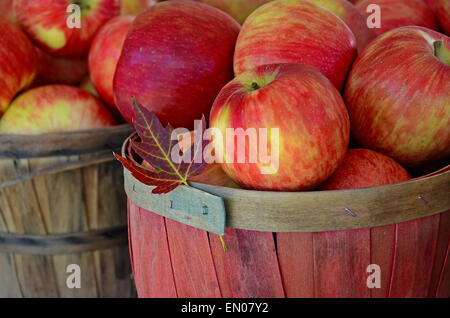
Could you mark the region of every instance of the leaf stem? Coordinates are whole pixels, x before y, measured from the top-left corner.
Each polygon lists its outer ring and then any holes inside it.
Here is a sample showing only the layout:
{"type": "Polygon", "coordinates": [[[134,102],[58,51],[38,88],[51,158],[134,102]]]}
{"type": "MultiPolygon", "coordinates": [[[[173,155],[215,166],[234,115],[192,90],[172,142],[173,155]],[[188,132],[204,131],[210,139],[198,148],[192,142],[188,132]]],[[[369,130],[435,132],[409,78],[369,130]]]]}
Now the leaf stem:
{"type": "Polygon", "coordinates": [[[228,250],[225,243],[224,239],[222,235],[218,236],[220,237],[220,239],[224,252],[227,253],[228,251],[228,250]]]}

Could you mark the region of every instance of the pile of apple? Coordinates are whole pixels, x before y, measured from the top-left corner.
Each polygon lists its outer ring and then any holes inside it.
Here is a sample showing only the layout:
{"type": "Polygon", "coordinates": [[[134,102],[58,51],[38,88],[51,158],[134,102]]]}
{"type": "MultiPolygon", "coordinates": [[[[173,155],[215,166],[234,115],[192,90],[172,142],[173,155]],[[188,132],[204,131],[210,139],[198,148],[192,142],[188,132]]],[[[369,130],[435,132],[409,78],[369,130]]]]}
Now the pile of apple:
{"type": "MultiPolygon", "coordinates": [[[[70,0],[14,0],[15,18],[22,30],[7,21],[0,21],[0,112],[7,110],[0,120],[0,132],[39,131],[46,129],[76,129],[113,124],[114,119],[102,104],[107,104],[110,110],[118,110],[125,120],[134,123],[133,96],[145,107],[155,112],[164,124],[191,129],[195,120],[209,114],[209,126],[220,129],[225,137],[227,128],[279,128],[279,141],[275,146],[279,151],[276,173],[263,174],[258,163],[252,163],[246,158],[245,163],[227,162],[227,152],[217,154],[226,162],[220,165],[227,175],[241,187],[260,190],[292,191],[354,188],[401,182],[411,178],[406,169],[419,170],[431,165],[446,163],[450,155],[450,37],[450,0],[243,0],[149,1],[136,7],[120,5],[118,0],[72,1],[82,6],[84,28],[68,30],[58,13],[70,0]],[[50,82],[78,84],[85,75],[86,62],[93,85],[100,99],[72,86],[50,85],[36,87],[15,95],[27,85],[35,86],[50,82]],[[381,28],[369,28],[374,3],[381,9],[381,28]],[[115,17],[126,10],[138,16],[123,15],[115,17]]],[[[224,140],[213,139],[217,149],[227,149],[224,140]]],[[[83,80],[82,87],[89,87],[87,80],[83,80]]]]}
{"type": "Polygon", "coordinates": [[[112,80],[123,41],[134,16],[154,4],[155,0],[81,0],[77,1],[59,0],[0,0],[0,134],[35,134],[97,128],[114,125],[123,121],[115,106],[112,91],[112,80]],[[70,4],[76,4],[80,10],[80,27],[71,27],[68,23],[75,11],[70,9],[70,4]]]}

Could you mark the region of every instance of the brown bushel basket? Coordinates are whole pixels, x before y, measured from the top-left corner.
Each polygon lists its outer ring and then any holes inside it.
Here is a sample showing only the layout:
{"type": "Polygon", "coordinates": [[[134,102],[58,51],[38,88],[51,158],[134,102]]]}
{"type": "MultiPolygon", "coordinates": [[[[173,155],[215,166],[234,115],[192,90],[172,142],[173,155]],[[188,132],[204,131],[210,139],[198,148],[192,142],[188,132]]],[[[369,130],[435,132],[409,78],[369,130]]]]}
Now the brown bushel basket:
{"type": "Polygon", "coordinates": [[[122,170],[112,155],[112,151],[117,149],[133,129],[129,124],[87,131],[54,133],[39,135],[0,135],[0,297],[129,297],[135,295],[127,247],[126,216],[124,212],[126,201],[123,191],[122,170]]]}
{"type": "MultiPolygon", "coordinates": [[[[165,195],[151,195],[152,188],[141,183],[125,169],[125,189],[128,197],[129,241],[134,277],[139,297],[386,297],[450,297],[450,264],[449,249],[450,227],[450,165],[434,173],[404,183],[352,190],[299,192],[295,193],[254,191],[221,187],[191,182],[191,187],[181,186],[165,195]],[[223,234],[229,252],[224,252],[219,238],[223,234]]],[[[122,154],[130,159],[128,140],[122,148],[122,154]]]]}

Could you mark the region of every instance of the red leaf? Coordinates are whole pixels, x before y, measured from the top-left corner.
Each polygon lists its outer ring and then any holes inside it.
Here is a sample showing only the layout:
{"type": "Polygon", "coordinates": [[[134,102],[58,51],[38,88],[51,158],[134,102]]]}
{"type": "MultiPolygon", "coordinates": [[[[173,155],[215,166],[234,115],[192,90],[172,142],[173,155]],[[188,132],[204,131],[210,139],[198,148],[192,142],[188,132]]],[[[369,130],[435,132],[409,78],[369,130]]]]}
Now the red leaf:
{"type": "Polygon", "coordinates": [[[167,193],[173,190],[182,183],[178,180],[165,179],[163,174],[154,172],[147,169],[141,167],[137,165],[130,160],[119,155],[114,152],[114,155],[118,161],[120,161],[125,168],[130,171],[133,176],[138,180],[143,183],[150,186],[157,186],[151,192],[155,194],[160,194],[167,193]]]}

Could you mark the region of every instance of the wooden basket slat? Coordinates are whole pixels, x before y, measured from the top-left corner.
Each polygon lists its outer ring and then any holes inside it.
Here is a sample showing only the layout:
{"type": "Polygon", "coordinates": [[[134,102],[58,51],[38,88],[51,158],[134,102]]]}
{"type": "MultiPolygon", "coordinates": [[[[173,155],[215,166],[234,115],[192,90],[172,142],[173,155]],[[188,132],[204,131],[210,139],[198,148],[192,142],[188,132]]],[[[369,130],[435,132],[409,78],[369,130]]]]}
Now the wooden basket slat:
{"type": "Polygon", "coordinates": [[[175,287],[175,283],[173,275],[172,264],[169,253],[169,249],[164,218],[154,213],[147,213],[135,205],[130,204],[128,210],[129,215],[130,253],[130,257],[132,261],[134,277],[136,282],[143,281],[149,282],[146,284],[136,284],[138,294],[154,298],[164,298],[177,297],[177,293],[175,287]]]}
{"type": "Polygon", "coordinates": [[[380,288],[371,289],[371,298],[383,298],[388,297],[390,286],[390,279],[392,275],[393,266],[393,262],[395,251],[396,235],[397,223],[392,225],[389,225],[372,228],[370,230],[370,254],[371,256],[370,263],[379,265],[382,271],[381,275],[380,288]]]}
{"type": "MultiPolygon", "coordinates": [[[[428,297],[436,297],[438,293],[438,288],[440,281],[442,273],[444,269],[447,255],[450,248],[450,210],[445,213],[440,214],[439,227],[438,239],[437,239],[435,256],[429,290],[428,297]]],[[[449,289],[449,297],[450,295],[450,287],[449,289]]]]}
{"type": "Polygon", "coordinates": [[[166,225],[170,256],[171,257],[174,279],[178,297],[183,298],[220,298],[221,294],[211,253],[207,232],[166,218],[166,225]]]}
{"type": "Polygon", "coordinates": [[[224,270],[222,283],[225,279],[225,290],[228,290],[229,297],[238,298],[284,298],[284,294],[282,281],[274,244],[273,233],[269,232],[260,232],[232,229],[227,229],[224,239],[229,252],[225,253],[221,244],[218,236],[214,234],[210,235],[212,253],[216,267],[222,268],[224,270]]]}
{"type": "Polygon", "coordinates": [[[276,233],[277,252],[281,273],[283,280],[283,284],[286,297],[291,298],[314,298],[314,268],[313,245],[313,233],[304,232],[306,233],[285,233],[276,233]]]}
{"type": "Polygon", "coordinates": [[[389,297],[427,297],[429,288],[435,254],[435,250],[439,228],[439,216],[437,215],[398,224],[396,234],[395,256],[393,262],[393,269],[389,293],[389,297]]]}

